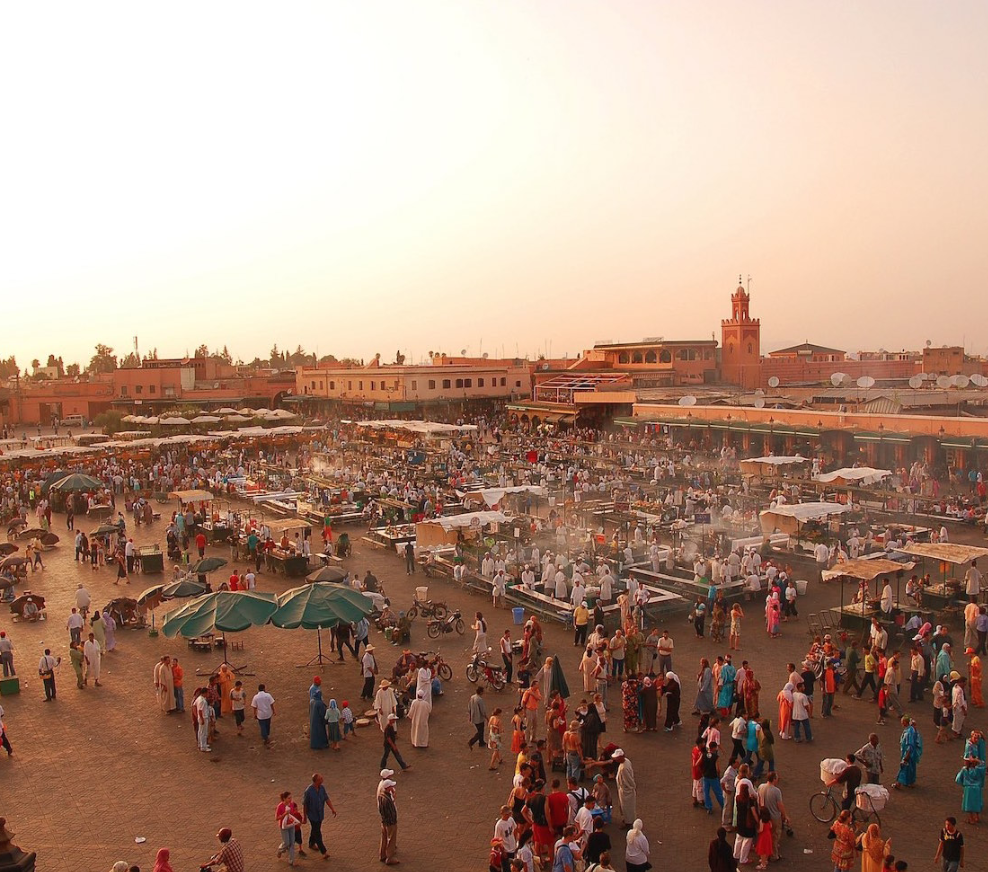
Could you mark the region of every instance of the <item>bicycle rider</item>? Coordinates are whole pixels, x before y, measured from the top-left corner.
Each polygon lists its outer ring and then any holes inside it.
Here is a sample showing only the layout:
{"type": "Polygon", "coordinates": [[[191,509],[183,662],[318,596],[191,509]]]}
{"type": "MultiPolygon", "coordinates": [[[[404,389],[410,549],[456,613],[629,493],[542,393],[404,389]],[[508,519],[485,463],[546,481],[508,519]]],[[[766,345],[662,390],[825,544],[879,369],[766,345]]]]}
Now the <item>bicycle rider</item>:
{"type": "Polygon", "coordinates": [[[863,774],[857,763],[856,754],[850,753],[844,758],[848,765],[837,777],[836,782],[844,786],[844,797],[840,807],[844,810],[850,810],[854,804],[856,791],[862,782],[863,774]]]}

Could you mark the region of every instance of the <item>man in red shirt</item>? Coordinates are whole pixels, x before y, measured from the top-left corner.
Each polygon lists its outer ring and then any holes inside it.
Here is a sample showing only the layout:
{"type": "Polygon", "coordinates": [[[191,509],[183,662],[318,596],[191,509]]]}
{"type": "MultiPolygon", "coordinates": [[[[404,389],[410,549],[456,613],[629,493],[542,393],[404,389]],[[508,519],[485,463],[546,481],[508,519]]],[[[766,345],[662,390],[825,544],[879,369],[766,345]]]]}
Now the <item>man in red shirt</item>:
{"type": "Polygon", "coordinates": [[[240,578],[237,570],[235,568],[232,574],[229,579],[229,587],[230,591],[238,591],[240,588],[240,578]]]}
{"type": "Polygon", "coordinates": [[[198,552],[199,558],[203,559],[207,540],[203,532],[200,531],[195,537],[195,541],[198,552]]]}
{"type": "Polygon", "coordinates": [[[570,804],[568,795],[561,789],[560,779],[552,779],[551,790],[547,798],[549,824],[557,838],[561,837],[563,829],[568,822],[570,804]]]}

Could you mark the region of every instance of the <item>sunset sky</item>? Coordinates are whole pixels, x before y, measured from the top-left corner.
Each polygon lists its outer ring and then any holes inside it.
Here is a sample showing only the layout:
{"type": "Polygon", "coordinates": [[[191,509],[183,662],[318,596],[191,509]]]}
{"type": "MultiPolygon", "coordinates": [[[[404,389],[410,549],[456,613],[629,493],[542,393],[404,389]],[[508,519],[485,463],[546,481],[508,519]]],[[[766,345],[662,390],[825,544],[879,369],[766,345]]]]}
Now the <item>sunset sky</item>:
{"type": "Polygon", "coordinates": [[[142,348],[173,357],[204,343],[248,360],[278,346],[367,358],[401,349],[415,361],[430,351],[573,355],[601,339],[716,338],[739,274],[751,275],[752,309],[763,323],[763,351],[805,339],[850,350],[964,343],[975,353],[988,353],[988,162],[988,3],[979,2],[539,2],[366,2],[6,4],[0,15],[0,69],[3,91],[0,288],[4,319],[0,356],[16,354],[21,367],[51,352],[86,363],[97,341],[126,353],[137,334],[142,348]]]}

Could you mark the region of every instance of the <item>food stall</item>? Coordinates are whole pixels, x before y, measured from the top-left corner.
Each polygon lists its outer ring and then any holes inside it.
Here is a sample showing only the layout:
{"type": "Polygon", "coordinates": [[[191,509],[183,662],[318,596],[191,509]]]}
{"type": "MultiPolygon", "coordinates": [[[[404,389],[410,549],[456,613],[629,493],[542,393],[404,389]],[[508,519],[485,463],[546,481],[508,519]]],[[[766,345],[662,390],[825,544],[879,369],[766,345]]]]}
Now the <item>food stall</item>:
{"type": "Polygon", "coordinates": [[[905,546],[900,553],[926,560],[936,561],[939,565],[941,579],[938,584],[924,586],[922,592],[923,604],[935,611],[942,613],[949,609],[960,609],[960,605],[955,607],[955,600],[964,600],[965,587],[963,577],[955,576],[953,567],[963,566],[979,559],[988,558],[988,548],[954,543],[922,543],[912,542],[905,546]]]}
{"type": "Polygon", "coordinates": [[[283,537],[296,533],[301,533],[301,538],[308,538],[307,531],[311,534],[311,527],[305,519],[294,518],[274,520],[265,522],[275,547],[265,550],[265,564],[270,571],[282,573],[287,577],[303,577],[309,573],[309,558],[294,546],[294,535],[290,539],[290,547],[285,548],[280,544],[283,537]]]}
{"type": "Polygon", "coordinates": [[[159,545],[155,544],[156,545],[142,546],[137,549],[137,556],[139,560],[142,573],[160,573],[164,571],[164,558],[159,545]]]}
{"type": "MultiPolygon", "coordinates": [[[[873,618],[880,616],[879,605],[881,590],[876,586],[875,596],[870,596],[868,586],[871,581],[886,577],[896,577],[896,587],[902,574],[914,568],[915,563],[898,561],[877,557],[848,560],[822,573],[822,581],[855,579],[859,584],[858,591],[862,596],[852,598],[852,602],[845,603],[844,584],[840,583],[840,605],[836,612],[839,625],[845,629],[857,631],[867,630],[873,618]]],[[[893,614],[923,613],[919,607],[912,603],[899,602],[897,594],[893,607],[893,614]]]]}

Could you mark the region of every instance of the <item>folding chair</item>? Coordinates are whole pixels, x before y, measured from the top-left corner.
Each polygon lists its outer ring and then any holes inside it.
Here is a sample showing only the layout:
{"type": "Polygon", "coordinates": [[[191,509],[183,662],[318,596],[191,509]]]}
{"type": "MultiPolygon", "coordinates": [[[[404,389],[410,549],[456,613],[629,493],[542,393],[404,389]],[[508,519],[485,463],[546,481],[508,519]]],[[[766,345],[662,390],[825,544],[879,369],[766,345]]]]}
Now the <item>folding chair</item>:
{"type": "Polygon", "coordinates": [[[811,636],[822,635],[822,629],[817,613],[807,615],[808,632],[811,636]]]}

